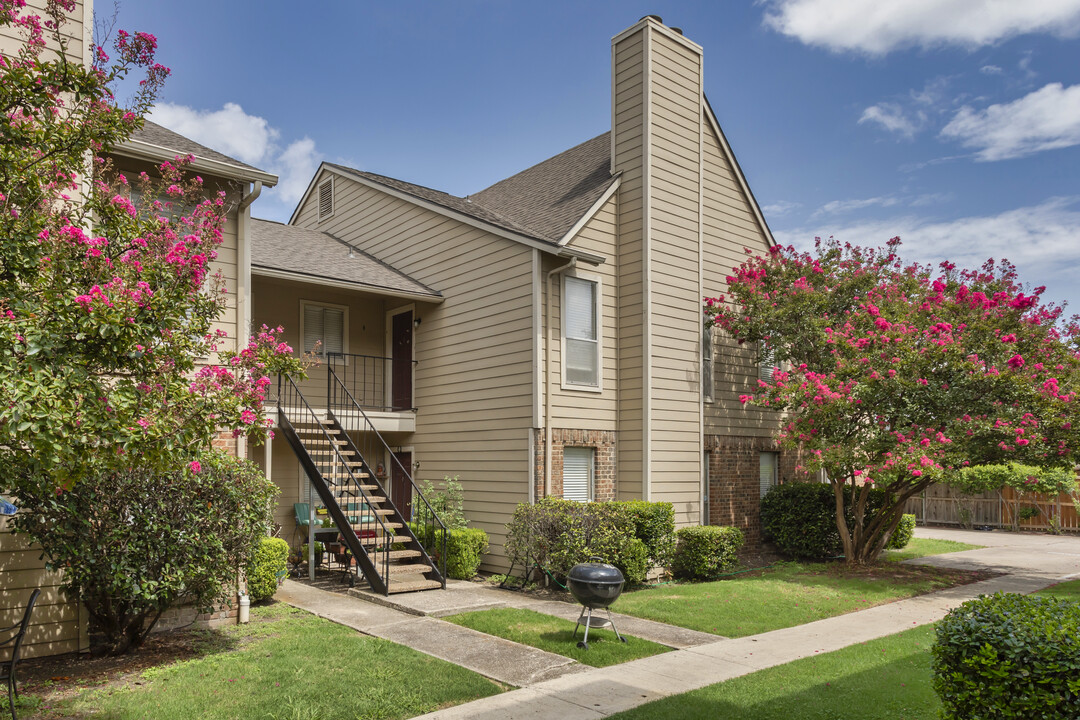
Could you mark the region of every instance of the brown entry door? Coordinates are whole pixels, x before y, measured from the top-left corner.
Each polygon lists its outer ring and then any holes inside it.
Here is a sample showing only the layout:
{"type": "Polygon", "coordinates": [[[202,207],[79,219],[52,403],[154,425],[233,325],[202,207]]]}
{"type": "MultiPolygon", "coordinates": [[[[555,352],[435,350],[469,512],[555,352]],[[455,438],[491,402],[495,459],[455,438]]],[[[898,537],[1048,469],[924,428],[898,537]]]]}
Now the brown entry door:
{"type": "Polygon", "coordinates": [[[412,485],[404,471],[411,472],[412,464],[412,457],[411,452],[395,452],[394,456],[398,462],[391,462],[391,500],[405,521],[411,521],[412,485]]]}
{"type": "Polygon", "coordinates": [[[413,312],[409,310],[392,316],[392,377],[391,381],[392,391],[391,405],[393,410],[405,410],[413,408],[413,383],[412,370],[413,348],[413,312]]]}

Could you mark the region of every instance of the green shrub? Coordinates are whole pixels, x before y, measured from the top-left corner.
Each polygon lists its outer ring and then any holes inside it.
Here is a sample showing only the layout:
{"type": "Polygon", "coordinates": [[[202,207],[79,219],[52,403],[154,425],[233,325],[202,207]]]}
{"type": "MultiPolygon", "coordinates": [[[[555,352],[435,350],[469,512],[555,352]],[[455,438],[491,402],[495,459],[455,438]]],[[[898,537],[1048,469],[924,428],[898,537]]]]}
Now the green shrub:
{"type": "Polygon", "coordinates": [[[278,587],[279,578],[284,577],[286,570],[286,565],[290,550],[288,543],[280,538],[262,538],[247,571],[247,579],[248,593],[252,602],[256,602],[272,597],[278,587]]]}
{"type": "Polygon", "coordinates": [[[914,514],[903,514],[900,522],[890,539],[887,548],[892,549],[901,549],[907,546],[912,539],[916,525],[916,518],[914,514]]]}
{"type": "Polygon", "coordinates": [[[611,503],[623,506],[629,514],[634,524],[634,536],[643,542],[646,548],[648,561],[654,566],[668,566],[675,547],[675,525],[673,504],[669,502],[655,502],[639,500],[611,503]]]}
{"type": "MultiPolygon", "coordinates": [[[[836,511],[834,491],[831,484],[823,483],[797,482],[773,486],[761,501],[761,524],[764,539],[773,542],[783,554],[797,558],[818,559],[842,556],[843,546],[836,525],[836,511]]],[[[865,507],[865,522],[869,522],[877,510],[887,504],[887,492],[880,488],[872,488],[865,507]]],[[[852,508],[846,507],[846,517],[849,527],[855,522],[852,508]]],[[[902,532],[905,523],[903,519],[892,537],[902,532]]],[[[889,547],[893,547],[891,537],[889,547]]]]}
{"type": "Polygon", "coordinates": [[[506,546],[509,559],[529,573],[536,564],[545,568],[561,581],[574,565],[598,557],[619,568],[629,585],[644,582],[647,573],[649,549],[643,541],[635,537],[636,526],[632,510],[625,503],[607,502],[584,503],[548,497],[533,505],[519,504],[508,527],[506,546]]]}
{"type": "Polygon", "coordinates": [[[445,476],[440,488],[429,480],[419,480],[418,485],[419,490],[429,503],[415,498],[412,505],[413,511],[413,521],[420,525],[431,525],[435,524],[430,517],[432,510],[446,528],[452,530],[465,529],[468,525],[468,521],[465,517],[463,508],[464,500],[464,492],[458,476],[445,476]],[[430,503],[431,510],[427,509],[430,503]]]}
{"type": "MultiPolygon", "coordinates": [[[[487,533],[479,528],[450,529],[446,544],[446,570],[448,578],[467,580],[475,577],[483,555],[487,552],[489,545],[487,533]]],[[[440,565],[442,549],[442,531],[427,525],[422,526],[411,522],[410,527],[436,565],[440,565]]]]}
{"type": "Polygon", "coordinates": [[[672,570],[676,577],[688,579],[705,580],[715,579],[724,573],[733,570],[737,564],[737,553],[744,543],[744,535],[738,528],[723,526],[699,526],[682,528],[677,533],[677,543],[672,564],[672,570]]]}
{"type": "Polygon", "coordinates": [[[933,652],[933,687],[943,704],[941,717],[945,720],[989,719],[1002,720],[1037,718],[1041,720],[1073,720],[1080,717],[1080,604],[1054,598],[999,593],[966,602],[953,610],[938,624],[933,652]]]}

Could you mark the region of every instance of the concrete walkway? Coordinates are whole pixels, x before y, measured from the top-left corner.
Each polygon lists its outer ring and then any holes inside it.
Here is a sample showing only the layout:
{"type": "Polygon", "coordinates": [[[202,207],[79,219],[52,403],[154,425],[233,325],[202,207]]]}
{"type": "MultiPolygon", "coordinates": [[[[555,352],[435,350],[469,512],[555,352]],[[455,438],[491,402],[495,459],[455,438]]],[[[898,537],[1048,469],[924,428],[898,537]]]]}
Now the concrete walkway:
{"type": "Polygon", "coordinates": [[[939,566],[992,569],[1009,573],[1004,576],[786,629],[737,639],[724,639],[618,665],[545,680],[509,692],[424,715],[423,720],[518,719],[581,720],[604,717],[667,696],[682,693],[773,666],[871,640],[939,620],[952,608],[981,594],[999,591],[1030,593],[1066,579],[1080,577],[1080,538],[1015,534],[1000,532],[968,532],[919,528],[916,536],[952,539],[988,546],[984,549],[919,560],[939,566]]]}

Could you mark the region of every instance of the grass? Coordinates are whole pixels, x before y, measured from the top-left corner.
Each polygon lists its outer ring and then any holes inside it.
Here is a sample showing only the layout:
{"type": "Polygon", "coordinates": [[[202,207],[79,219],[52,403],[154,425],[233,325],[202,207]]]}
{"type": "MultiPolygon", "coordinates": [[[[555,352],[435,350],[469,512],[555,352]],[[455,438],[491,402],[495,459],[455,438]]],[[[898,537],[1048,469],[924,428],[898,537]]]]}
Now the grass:
{"type": "Polygon", "coordinates": [[[710,719],[732,717],[741,720],[834,720],[840,718],[858,718],[862,720],[938,720],[940,704],[930,685],[931,656],[928,650],[934,639],[933,626],[923,626],[881,639],[859,644],[834,652],[807,658],[643,705],[633,710],[612,716],[620,720],[677,718],[681,720],[710,719]]]}
{"type": "Polygon", "coordinates": [[[57,708],[55,716],[102,717],[112,720],[151,718],[158,720],[265,718],[276,720],[310,720],[347,717],[380,718],[406,718],[501,692],[503,688],[478,674],[399,645],[368,636],[281,604],[252,610],[252,624],[226,627],[222,632],[238,635],[234,649],[150,668],[121,685],[86,691],[57,708]]]}
{"type": "Polygon", "coordinates": [[[1037,594],[1050,596],[1073,601],[1080,602],[1080,580],[1072,580],[1053,585],[1038,592],[1037,594]]]}
{"type": "MultiPolygon", "coordinates": [[[[441,619],[488,634],[568,657],[594,667],[603,667],[669,651],[668,647],[642,639],[624,635],[627,643],[619,643],[611,629],[590,629],[589,646],[588,650],[577,648],[573,633],[575,624],[564,619],[524,609],[498,608],[488,610],[459,614],[441,619]]],[[[577,631],[577,639],[583,638],[583,627],[577,631]]]]}
{"type": "Polygon", "coordinates": [[[907,560],[929,556],[984,548],[984,546],[969,544],[956,541],[921,538],[912,538],[904,548],[899,550],[888,550],[882,555],[882,559],[895,562],[901,562],[907,560]]]}
{"type": "Polygon", "coordinates": [[[975,573],[918,566],[888,564],[866,567],[849,567],[842,563],[788,563],[763,571],[745,574],[714,582],[664,585],[624,593],[614,605],[613,611],[728,637],[739,637],[802,624],[910,597],[972,581],[978,577],[975,573]]]}

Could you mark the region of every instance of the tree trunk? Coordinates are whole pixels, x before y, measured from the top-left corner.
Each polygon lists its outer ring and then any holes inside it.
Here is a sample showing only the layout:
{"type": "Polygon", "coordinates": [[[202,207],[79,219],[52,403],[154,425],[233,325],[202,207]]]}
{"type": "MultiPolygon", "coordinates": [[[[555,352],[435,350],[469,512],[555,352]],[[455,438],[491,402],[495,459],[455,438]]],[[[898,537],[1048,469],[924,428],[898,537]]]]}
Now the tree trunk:
{"type": "Polygon", "coordinates": [[[847,563],[857,565],[873,564],[877,561],[901,521],[907,500],[925,489],[932,481],[926,480],[910,485],[904,485],[902,490],[896,490],[890,485],[885,488],[893,498],[892,502],[876,511],[867,526],[865,519],[865,508],[869,495],[869,486],[860,487],[857,501],[853,502],[853,528],[848,525],[845,511],[844,495],[845,483],[833,483],[836,502],[837,524],[847,563]]]}

